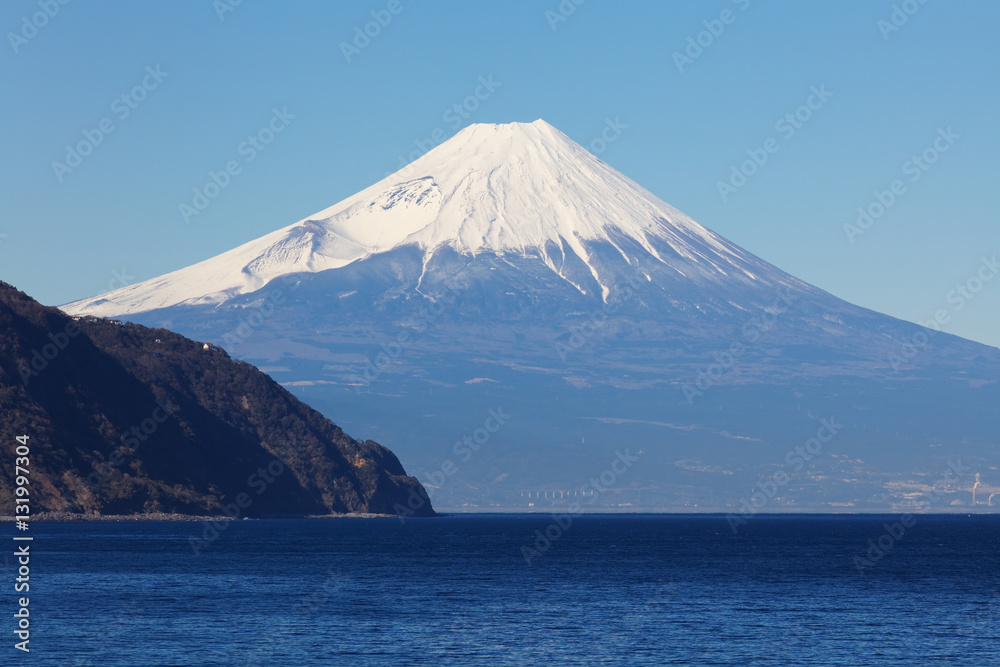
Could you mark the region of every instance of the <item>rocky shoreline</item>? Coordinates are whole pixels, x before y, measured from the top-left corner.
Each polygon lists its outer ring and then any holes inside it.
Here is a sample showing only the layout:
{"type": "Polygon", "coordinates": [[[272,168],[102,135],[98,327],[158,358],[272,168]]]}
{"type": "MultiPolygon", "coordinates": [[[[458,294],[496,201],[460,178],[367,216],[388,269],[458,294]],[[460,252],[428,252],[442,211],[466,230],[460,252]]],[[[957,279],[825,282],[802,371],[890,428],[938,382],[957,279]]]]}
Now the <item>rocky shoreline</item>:
{"type": "MultiPolygon", "coordinates": [[[[194,522],[211,521],[233,521],[269,519],[330,519],[353,518],[399,518],[395,515],[371,513],[353,513],[318,515],[287,515],[268,517],[242,517],[233,519],[225,515],[206,516],[160,513],[149,513],[125,515],[111,515],[85,514],[62,512],[46,512],[33,515],[30,521],[34,523],[88,522],[157,521],[185,521],[194,522]]],[[[11,523],[23,517],[5,515],[0,517],[0,522],[6,522],[11,523]]]]}

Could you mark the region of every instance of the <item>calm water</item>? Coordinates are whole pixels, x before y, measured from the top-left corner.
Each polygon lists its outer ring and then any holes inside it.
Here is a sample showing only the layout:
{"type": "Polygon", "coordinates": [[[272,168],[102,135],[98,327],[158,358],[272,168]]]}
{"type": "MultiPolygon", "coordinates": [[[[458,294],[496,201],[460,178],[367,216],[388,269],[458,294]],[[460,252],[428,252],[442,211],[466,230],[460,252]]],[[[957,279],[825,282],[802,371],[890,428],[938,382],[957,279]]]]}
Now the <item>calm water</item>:
{"type": "MultiPolygon", "coordinates": [[[[853,560],[884,534],[883,524],[899,517],[755,517],[734,536],[723,517],[581,516],[529,565],[521,552],[552,522],[549,516],[478,516],[415,520],[373,519],[234,522],[197,557],[187,541],[203,529],[198,523],[112,523],[34,524],[31,594],[32,636],[30,657],[13,650],[10,614],[0,665],[527,665],[531,664],[630,665],[677,664],[708,665],[1000,665],[1000,517],[920,517],[882,558],[860,575],[853,560]]],[[[6,594],[3,607],[13,611],[13,593],[6,594]]],[[[8,559],[4,578],[14,576],[8,559]]]]}

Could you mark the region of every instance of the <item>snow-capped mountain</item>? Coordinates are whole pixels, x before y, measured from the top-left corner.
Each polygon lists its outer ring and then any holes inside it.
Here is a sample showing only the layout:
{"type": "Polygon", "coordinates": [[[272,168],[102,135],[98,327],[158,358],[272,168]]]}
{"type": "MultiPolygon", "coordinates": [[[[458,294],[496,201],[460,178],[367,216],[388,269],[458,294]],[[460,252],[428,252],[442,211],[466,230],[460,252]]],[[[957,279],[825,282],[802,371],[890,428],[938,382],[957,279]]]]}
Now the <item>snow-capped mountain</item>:
{"type": "Polygon", "coordinates": [[[880,508],[904,505],[953,458],[960,457],[999,485],[995,467],[1000,351],[862,309],[799,280],[689,219],[540,120],[530,123],[470,126],[403,169],[326,210],[198,264],[62,308],[69,313],[121,317],[222,344],[232,354],[252,362],[348,430],[386,443],[433,494],[436,507],[548,508],[609,467],[618,450],[642,451],[642,464],[596,501],[597,506],[729,510],[779,469],[791,479],[771,501],[775,507],[880,508]],[[812,437],[821,450],[792,454],[812,437]]]}
{"type": "Polygon", "coordinates": [[[342,267],[408,245],[421,249],[425,266],[438,250],[449,249],[460,255],[493,254],[541,259],[554,274],[586,295],[591,288],[582,284],[580,269],[605,301],[615,279],[597,256],[596,246],[611,247],[628,266],[656,261],[688,281],[750,280],[774,286],[803,284],[703,227],[604,163],[541,119],[529,124],[472,125],[398,172],[321,212],[199,264],[92,299],[65,305],[66,312],[102,315],[130,314],[179,305],[218,304],[230,298],[258,290],[274,278],[302,272],[315,273],[342,267]]]}

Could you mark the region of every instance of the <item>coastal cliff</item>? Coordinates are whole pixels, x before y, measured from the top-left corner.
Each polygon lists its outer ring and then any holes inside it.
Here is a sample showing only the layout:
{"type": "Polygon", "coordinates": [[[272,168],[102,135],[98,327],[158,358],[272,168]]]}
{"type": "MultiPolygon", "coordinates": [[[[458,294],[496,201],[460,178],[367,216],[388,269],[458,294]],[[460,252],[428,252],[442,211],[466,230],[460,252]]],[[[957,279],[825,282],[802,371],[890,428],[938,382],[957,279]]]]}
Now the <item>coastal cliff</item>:
{"type": "MultiPolygon", "coordinates": [[[[147,514],[219,515],[238,507],[241,517],[366,513],[426,516],[434,514],[423,486],[406,473],[393,452],[375,442],[355,440],[250,364],[233,359],[222,349],[161,329],[97,318],[71,318],[55,308],[45,307],[6,283],[0,282],[0,451],[4,452],[3,468],[13,468],[17,435],[30,437],[30,484],[32,515],[44,512],[89,516],[147,514]]],[[[0,515],[14,515],[14,476],[0,477],[0,515]]]]}

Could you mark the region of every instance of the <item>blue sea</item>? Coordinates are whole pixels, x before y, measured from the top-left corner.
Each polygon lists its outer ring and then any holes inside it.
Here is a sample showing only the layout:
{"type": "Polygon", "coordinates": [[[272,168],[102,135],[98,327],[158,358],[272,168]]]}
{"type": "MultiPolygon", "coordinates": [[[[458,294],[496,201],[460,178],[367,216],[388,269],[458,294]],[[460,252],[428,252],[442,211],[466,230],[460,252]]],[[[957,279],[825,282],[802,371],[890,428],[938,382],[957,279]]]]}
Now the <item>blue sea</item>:
{"type": "MultiPolygon", "coordinates": [[[[458,515],[427,519],[244,520],[223,525],[216,538],[196,555],[189,539],[202,536],[205,526],[197,522],[105,522],[32,525],[30,655],[14,650],[14,625],[8,612],[0,664],[125,666],[168,665],[811,665],[1000,665],[1000,516],[918,516],[904,528],[898,516],[756,516],[733,532],[723,516],[590,515],[557,522],[549,515],[458,515]]],[[[17,596],[9,591],[3,605],[12,613],[17,596]]],[[[15,565],[5,560],[6,579],[13,581],[15,565]]]]}

